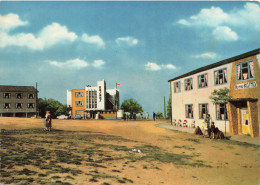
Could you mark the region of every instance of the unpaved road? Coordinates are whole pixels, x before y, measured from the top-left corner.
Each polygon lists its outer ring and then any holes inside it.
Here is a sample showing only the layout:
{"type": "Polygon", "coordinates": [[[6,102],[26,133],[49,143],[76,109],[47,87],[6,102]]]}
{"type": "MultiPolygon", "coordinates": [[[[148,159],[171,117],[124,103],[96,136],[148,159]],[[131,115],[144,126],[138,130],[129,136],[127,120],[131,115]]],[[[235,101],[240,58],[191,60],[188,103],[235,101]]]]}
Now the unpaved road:
{"type": "MultiPolygon", "coordinates": [[[[101,133],[106,135],[119,136],[127,140],[126,142],[95,140],[100,143],[101,150],[105,150],[104,144],[123,145],[131,150],[127,151],[109,151],[111,156],[122,156],[122,159],[115,160],[108,162],[104,161],[101,164],[107,168],[87,167],[85,163],[80,165],[75,165],[72,167],[82,170],[82,174],[76,176],[71,180],[65,181],[74,184],[120,184],[117,178],[122,178],[131,179],[121,183],[128,184],[153,185],[164,184],[168,185],[195,184],[207,184],[226,185],[230,184],[253,185],[260,185],[260,148],[257,146],[240,144],[235,142],[227,141],[212,140],[191,134],[187,133],[177,132],[154,126],[160,122],[148,121],[97,120],[53,120],[53,130],[72,131],[74,135],[81,134],[84,130],[93,133],[101,133]],[[141,153],[134,153],[135,157],[153,156],[145,160],[129,161],[124,158],[133,149],[137,146],[147,146],[159,147],[161,151],[153,155],[153,150],[147,150],[140,148],[141,153]],[[90,180],[90,171],[92,174],[94,169],[100,174],[110,174],[112,175],[99,178],[97,182],[90,180]],[[180,159],[171,157],[176,156],[181,157],[182,155],[186,157],[187,161],[177,161],[180,159]]],[[[43,119],[21,118],[0,118],[0,128],[8,130],[35,129],[43,128],[43,119]]],[[[48,146],[51,148],[59,148],[65,151],[67,146],[60,144],[58,146],[54,143],[48,146]]],[[[27,168],[35,171],[40,170],[28,164],[27,168]]],[[[87,147],[87,144],[83,145],[80,143],[76,147],[87,147]]],[[[37,181],[33,181],[32,184],[37,184],[37,181]]],[[[66,164],[60,163],[60,165],[68,166],[66,164]]],[[[64,178],[61,173],[60,178],[64,178]]],[[[23,169],[15,166],[14,168],[23,169]]]]}

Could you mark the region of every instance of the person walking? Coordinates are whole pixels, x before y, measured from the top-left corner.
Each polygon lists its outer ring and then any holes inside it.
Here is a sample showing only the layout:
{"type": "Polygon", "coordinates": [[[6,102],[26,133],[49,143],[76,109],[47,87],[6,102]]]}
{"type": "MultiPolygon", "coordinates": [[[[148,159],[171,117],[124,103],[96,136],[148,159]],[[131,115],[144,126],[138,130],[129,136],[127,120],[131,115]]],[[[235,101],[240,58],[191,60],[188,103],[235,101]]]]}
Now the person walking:
{"type": "Polygon", "coordinates": [[[47,111],[46,114],[45,123],[46,121],[46,130],[51,131],[52,124],[51,123],[51,116],[50,111],[47,111]]]}

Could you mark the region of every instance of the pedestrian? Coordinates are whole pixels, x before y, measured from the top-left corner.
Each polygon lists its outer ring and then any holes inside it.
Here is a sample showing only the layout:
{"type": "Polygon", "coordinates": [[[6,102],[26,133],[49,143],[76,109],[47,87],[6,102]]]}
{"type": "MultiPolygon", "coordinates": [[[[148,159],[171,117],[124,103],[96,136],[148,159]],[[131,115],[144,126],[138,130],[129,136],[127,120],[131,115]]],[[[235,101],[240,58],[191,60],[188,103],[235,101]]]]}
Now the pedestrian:
{"type": "Polygon", "coordinates": [[[210,138],[211,131],[210,133],[210,129],[212,118],[211,120],[210,114],[207,114],[205,120],[208,133],[208,134],[210,138]]]}
{"type": "Polygon", "coordinates": [[[156,116],[154,111],[153,114],[153,119],[155,122],[155,116],[156,116]]]}
{"type": "Polygon", "coordinates": [[[146,116],[147,121],[149,118],[149,113],[147,111],[146,116]]]}
{"type": "Polygon", "coordinates": [[[51,123],[51,116],[50,111],[46,111],[46,116],[45,120],[46,124],[46,130],[51,131],[52,124],[51,123]]]}

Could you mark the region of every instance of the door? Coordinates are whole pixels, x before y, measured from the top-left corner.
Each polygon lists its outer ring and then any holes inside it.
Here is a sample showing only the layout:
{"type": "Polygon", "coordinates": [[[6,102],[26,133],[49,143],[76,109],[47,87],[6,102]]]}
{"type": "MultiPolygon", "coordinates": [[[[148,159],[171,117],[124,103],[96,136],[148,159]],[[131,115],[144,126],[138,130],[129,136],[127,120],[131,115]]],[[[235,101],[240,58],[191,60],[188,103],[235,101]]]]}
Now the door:
{"type": "Polygon", "coordinates": [[[241,115],[242,129],[242,133],[245,134],[250,134],[249,121],[248,116],[248,112],[247,108],[241,108],[241,115]]]}

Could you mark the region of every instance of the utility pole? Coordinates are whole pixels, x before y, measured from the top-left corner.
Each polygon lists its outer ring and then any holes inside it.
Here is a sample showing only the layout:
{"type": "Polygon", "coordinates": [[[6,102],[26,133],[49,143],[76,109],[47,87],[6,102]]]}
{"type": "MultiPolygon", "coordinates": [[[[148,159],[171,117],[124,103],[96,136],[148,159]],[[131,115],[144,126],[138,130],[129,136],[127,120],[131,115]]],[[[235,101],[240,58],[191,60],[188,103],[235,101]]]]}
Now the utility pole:
{"type": "Polygon", "coordinates": [[[36,81],[36,119],[38,115],[39,117],[38,106],[38,89],[37,91],[38,87],[38,83],[36,81]]]}
{"type": "Polygon", "coordinates": [[[164,120],[166,118],[166,114],[165,103],[165,95],[164,97],[164,120]]]}

